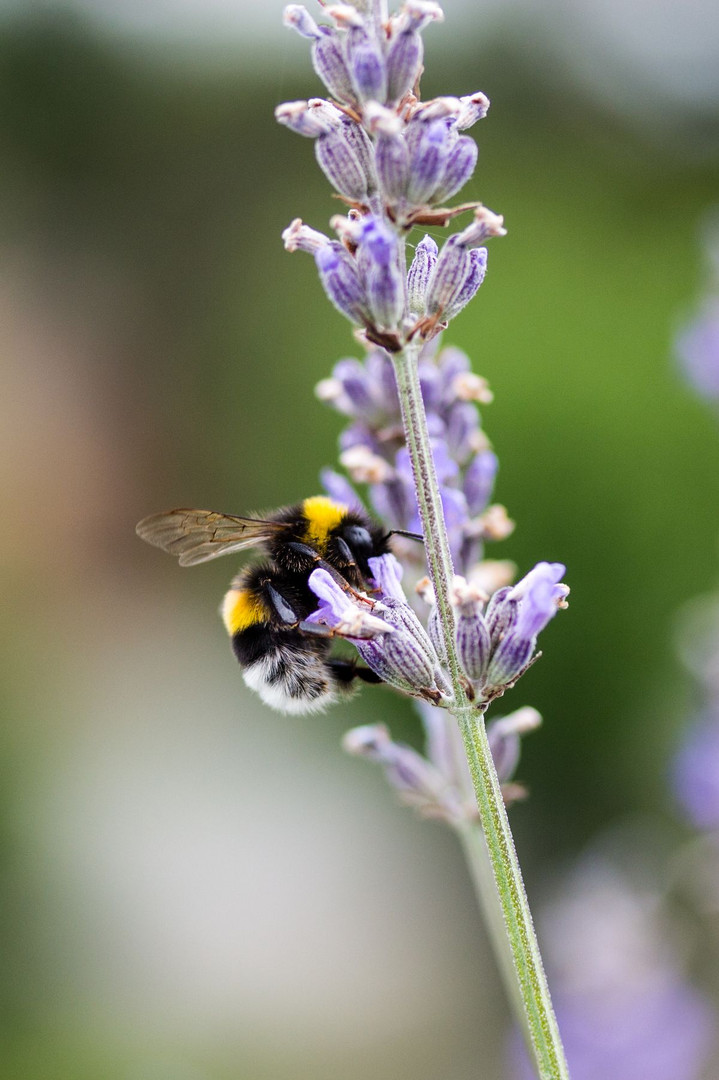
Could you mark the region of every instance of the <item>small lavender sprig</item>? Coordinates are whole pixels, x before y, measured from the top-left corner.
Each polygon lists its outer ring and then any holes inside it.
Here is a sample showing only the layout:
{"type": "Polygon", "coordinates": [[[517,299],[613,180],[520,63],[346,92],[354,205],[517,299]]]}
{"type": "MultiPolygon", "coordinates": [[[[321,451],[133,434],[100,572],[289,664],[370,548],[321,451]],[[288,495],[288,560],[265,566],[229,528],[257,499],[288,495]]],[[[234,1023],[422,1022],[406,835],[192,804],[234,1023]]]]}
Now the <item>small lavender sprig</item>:
{"type": "MultiPolygon", "coordinates": [[[[458,815],[482,900],[486,903],[500,960],[541,1080],[561,1080],[568,1073],[484,720],[488,704],[510,687],[535,658],[536,636],[566,599],[562,564],[539,563],[517,586],[503,585],[489,599],[471,579],[474,561],[491,531],[489,520],[481,521],[496,464],[476,438],[478,427],[466,409],[457,408],[458,385],[430,414],[434,430],[430,430],[420,370],[423,351],[474,296],[484,281],[487,263],[486,240],[505,234],[501,217],[477,203],[451,208],[442,206],[471,176],[477,160],[476,143],[462,132],[486,115],[489,102],[482,93],[420,101],[418,86],[423,54],[421,30],[444,15],[431,0],[407,0],[399,13],[388,17],[384,0],[323,7],[332,25],[319,26],[301,5],[289,5],[284,21],[312,42],[313,66],[332,98],[286,103],[275,110],[278,121],[313,141],[317,162],[350,212],[332,220],[334,239],[295,220],[284,233],[286,248],[313,254],[324,291],[337,310],[355,326],[355,336],[365,344],[384,391],[363,377],[351,362],[324,392],[327,398],[350,403],[349,413],[360,412],[362,433],[345,447],[345,465],[374,484],[374,502],[384,494],[389,519],[418,519],[424,539],[433,608],[425,631],[402,590],[397,562],[388,554],[372,561],[373,596],[350,596],[320,567],[309,579],[320,605],[311,618],[345,634],[381,678],[408,694],[446,708],[459,725],[486,846],[475,844],[476,828],[467,833],[466,813],[458,815]],[[412,225],[444,225],[466,210],[473,210],[473,221],[438,248],[429,235],[419,243],[408,271],[405,240],[412,225]],[[504,927],[497,930],[494,914],[498,895],[504,927]],[[487,852],[497,893],[487,887],[487,852]],[[391,434],[382,437],[381,420],[391,420],[391,434]],[[469,578],[455,576],[452,555],[469,578]],[[388,362],[395,376],[390,389],[388,362]]],[[[431,764],[394,745],[386,732],[375,728],[372,734],[350,736],[351,749],[374,755],[423,807],[449,807],[441,798],[442,775],[431,764]]],[[[481,384],[464,379],[468,404],[481,393],[481,384]]],[[[338,476],[330,476],[327,484],[344,490],[350,503],[355,497],[338,476]]],[[[508,529],[506,515],[494,513],[494,534],[508,529]]]]}

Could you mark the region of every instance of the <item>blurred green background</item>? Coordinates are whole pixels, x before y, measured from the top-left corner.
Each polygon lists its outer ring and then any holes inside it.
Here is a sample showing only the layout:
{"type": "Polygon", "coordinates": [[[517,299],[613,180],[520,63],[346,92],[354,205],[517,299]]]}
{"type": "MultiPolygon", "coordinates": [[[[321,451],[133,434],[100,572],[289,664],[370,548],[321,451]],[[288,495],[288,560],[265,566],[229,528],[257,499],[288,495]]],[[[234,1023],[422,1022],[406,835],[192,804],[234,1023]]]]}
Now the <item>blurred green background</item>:
{"type": "MultiPolygon", "coordinates": [[[[187,5],[158,5],[157,26],[113,23],[107,12],[44,6],[5,9],[0,27],[2,427],[4,658],[0,819],[2,1076],[158,1080],[499,1077],[507,1017],[453,836],[397,807],[379,775],[338,750],[346,726],[383,719],[405,740],[420,738],[411,709],[387,692],[367,688],[348,710],[299,721],[266,713],[244,689],[215,611],[234,567],[224,561],[187,573],[134,538],[135,520],[174,504],[207,506],[239,513],[275,507],[318,491],[318,469],[335,460],[339,421],[312,394],[337,357],[355,354],[348,324],[324,301],[311,259],[284,253],[279,233],[295,215],[322,229],[336,209],[307,142],[274,125],[275,103],[320,93],[302,42],[282,29],[278,2],[270,33],[226,29],[212,6],[182,31],[175,24],[187,5]]],[[[519,525],[514,536],[491,550],[526,570],[540,558],[567,562],[572,606],[543,637],[544,656],[513,693],[510,704],[539,707],[546,726],[526,743],[519,775],[533,794],[511,813],[531,896],[599,830],[627,814],[654,816],[677,830],[665,772],[691,703],[691,685],[674,657],[673,626],[680,605],[718,581],[719,434],[714,416],[686,388],[672,365],[672,336],[702,283],[698,225],[719,192],[719,136],[715,88],[689,86],[696,69],[688,52],[661,93],[604,39],[606,66],[592,81],[593,24],[567,20],[562,5],[486,12],[449,2],[446,25],[427,31],[424,96],[485,90],[494,105],[477,129],[481,165],[465,193],[505,215],[509,236],[492,244],[487,283],[445,339],[466,349],[496,395],[483,420],[502,462],[496,494],[519,525]]],[[[706,68],[709,31],[697,28],[706,68]]]]}

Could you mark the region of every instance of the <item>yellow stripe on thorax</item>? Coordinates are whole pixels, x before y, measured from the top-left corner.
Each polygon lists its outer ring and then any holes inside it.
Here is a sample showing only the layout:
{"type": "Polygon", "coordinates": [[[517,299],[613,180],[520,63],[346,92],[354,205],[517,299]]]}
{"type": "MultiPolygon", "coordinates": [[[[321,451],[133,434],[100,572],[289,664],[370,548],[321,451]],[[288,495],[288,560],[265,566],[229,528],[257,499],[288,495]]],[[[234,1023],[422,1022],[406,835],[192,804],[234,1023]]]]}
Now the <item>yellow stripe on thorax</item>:
{"type": "Polygon", "coordinates": [[[307,523],[304,535],[304,542],[316,549],[320,554],[324,554],[330,531],[337,527],[348,512],[348,508],[343,504],[336,502],[325,496],[316,496],[304,500],[302,507],[307,523]]]}
{"type": "Polygon", "coordinates": [[[228,633],[232,636],[254,625],[269,622],[269,614],[261,598],[246,590],[232,588],[226,594],[222,603],[221,614],[228,633]]]}

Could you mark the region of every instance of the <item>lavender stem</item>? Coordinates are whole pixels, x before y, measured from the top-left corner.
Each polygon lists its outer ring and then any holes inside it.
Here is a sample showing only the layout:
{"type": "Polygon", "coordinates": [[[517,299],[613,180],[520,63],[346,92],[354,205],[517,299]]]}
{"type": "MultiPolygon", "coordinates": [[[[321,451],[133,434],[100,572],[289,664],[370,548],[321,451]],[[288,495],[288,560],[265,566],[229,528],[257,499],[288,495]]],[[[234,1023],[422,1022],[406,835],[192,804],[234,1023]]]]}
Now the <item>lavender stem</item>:
{"type": "MultiPolygon", "coordinates": [[[[526,1034],[540,1080],[569,1080],[569,1074],[509,822],[485,730],[483,712],[469,701],[456,651],[454,615],[450,600],[453,567],[419,379],[417,359],[419,348],[411,343],[392,357],[406,440],[412,467],[430,577],[434,587],[447,663],[454,692],[454,703],[450,710],[459,724],[476,795],[479,814],[513,963],[500,962],[500,970],[507,985],[509,999],[526,1034]]],[[[472,852],[471,869],[493,940],[500,932],[490,906],[488,890],[479,887],[479,851],[472,852]]],[[[494,941],[496,952],[504,951],[504,942],[494,941]]],[[[465,853],[470,848],[465,839],[465,853]]]]}

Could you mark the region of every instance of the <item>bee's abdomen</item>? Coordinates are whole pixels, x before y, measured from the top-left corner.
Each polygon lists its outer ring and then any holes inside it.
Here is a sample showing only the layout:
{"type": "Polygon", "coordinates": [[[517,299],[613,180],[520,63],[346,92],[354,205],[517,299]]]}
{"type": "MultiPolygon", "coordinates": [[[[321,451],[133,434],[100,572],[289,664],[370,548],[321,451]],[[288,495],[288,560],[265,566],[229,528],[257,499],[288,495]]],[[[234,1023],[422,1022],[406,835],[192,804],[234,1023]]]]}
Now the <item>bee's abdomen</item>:
{"type": "Polygon", "coordinates": [[[233,651],[242,667],[245,683],[260,696],[265,703],[276,710],[294,714],[320,712],[339,697],[342,687],[325,661],[330,647],[323,639],[308,641],[289,631],[283,632],[269,626],[255,625],[232,636],[233,651]]]}

